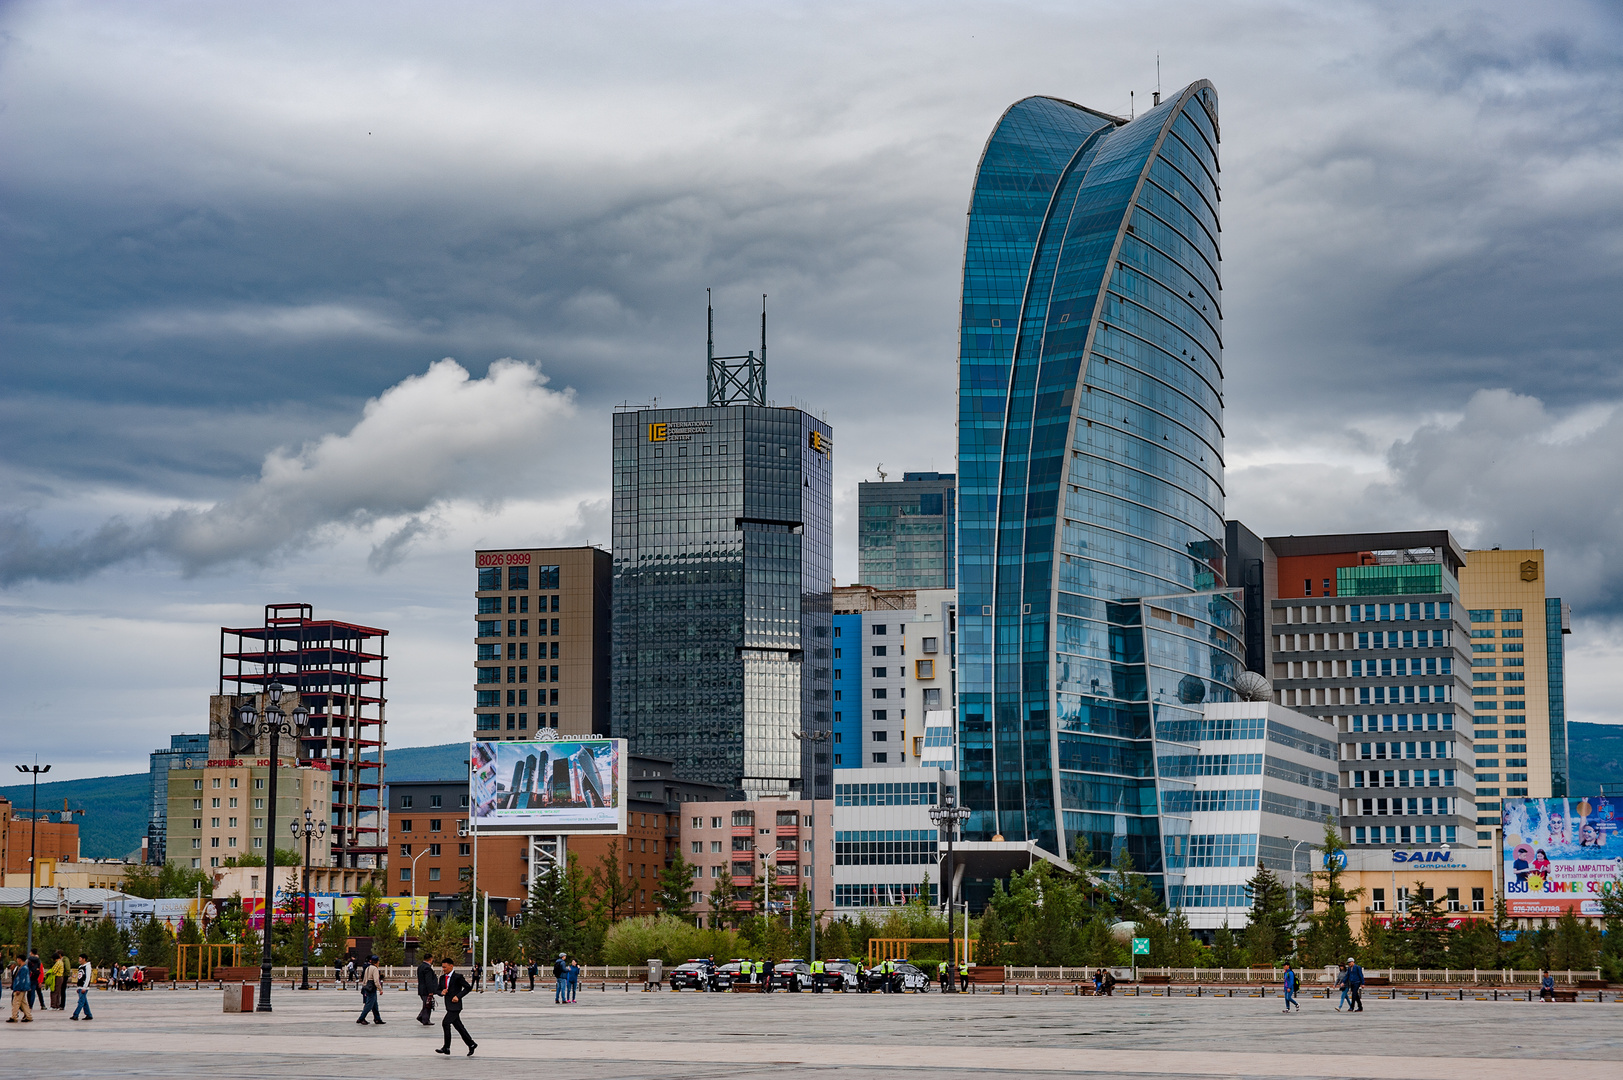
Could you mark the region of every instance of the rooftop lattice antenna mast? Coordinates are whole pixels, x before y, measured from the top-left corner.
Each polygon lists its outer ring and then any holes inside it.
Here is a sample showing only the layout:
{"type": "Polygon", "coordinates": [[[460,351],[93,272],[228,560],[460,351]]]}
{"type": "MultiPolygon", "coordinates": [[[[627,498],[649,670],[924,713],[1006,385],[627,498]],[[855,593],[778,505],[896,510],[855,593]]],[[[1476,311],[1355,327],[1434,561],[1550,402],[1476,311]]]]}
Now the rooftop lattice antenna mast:
{"type": "Polygon", "coordinates": [[[766,368],[766,297],[764,293],[761,320],[761,343],[759,356],[753,350],[742,355],[718,357],[714,354],[713,327],[713,307],[710,302],[711,291],[707,288],[707,403],[712,407],[743,404],[765,406],[766,368]]]}

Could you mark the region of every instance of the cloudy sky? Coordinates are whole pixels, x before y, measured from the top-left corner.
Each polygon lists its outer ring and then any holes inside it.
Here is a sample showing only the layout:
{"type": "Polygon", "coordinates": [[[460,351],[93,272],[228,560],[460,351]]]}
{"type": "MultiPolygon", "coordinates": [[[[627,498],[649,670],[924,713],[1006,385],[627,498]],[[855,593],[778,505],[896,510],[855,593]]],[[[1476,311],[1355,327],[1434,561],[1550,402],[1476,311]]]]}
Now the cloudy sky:
{"type": "Polygon", "coordinates": [[[1222,96],[1229,513],[1264,534],[1447,525],[1469,545],[1545,546],[1552,586],[1574,604],[1569,716],[1607,721],[1623,684],[1623,409],[1623,16],[1612,4],[1114,3],[193,4],[146,2],[0,5],[0,738],[9,757],[51,760],[65,777],[137,769],[169,733],[203,728],[222,625],[250,625],[268,600],[391,629],[390,742],[403,746],[464,738],[468,730],[473,547],[607,541],[609,414],[617,402],[700,403],[706,285],[716,289],[719,345],[751,347],[761,292],[772,294],[770,396],[826,414],[837,435],[837,577],[854,578],[854,486],[877,467],[953,469],[957,298],[964,214],[979,150],[1003,108],[1038,92],[1125,114],[1157,88],[1210,77],[1222,96]]]}

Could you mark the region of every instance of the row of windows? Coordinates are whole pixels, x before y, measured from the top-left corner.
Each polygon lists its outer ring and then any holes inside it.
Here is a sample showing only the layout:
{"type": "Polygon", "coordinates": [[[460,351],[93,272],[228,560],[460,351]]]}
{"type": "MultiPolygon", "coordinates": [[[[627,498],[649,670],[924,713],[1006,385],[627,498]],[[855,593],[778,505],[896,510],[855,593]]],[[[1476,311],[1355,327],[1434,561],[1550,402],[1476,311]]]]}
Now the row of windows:
{"type": "Polygon", "coordinates": [[[1261,789],[1189,790],[1168,790],[1162,794],[1162,804],[1164,813],[1177,814],[1195,812],[1251,811],[1259,809],[1261,789]]]}
{"type": "MultiPolygon", "coordinates": [[[[476,718],[476,731],[502,731],[502,713],[477,713],[476,718]]],[[[527,731],[529,726],[529,714],[525,712],[513,713],[506,713],[506,731],[527,731]]],[[[535,716],[536,729],[550,728],[557,729],[560,715],[556,712],[551,713],[549,722],[548,714],[537,712],[535,716]]]]}
{"type": "Polygon", "coordinates": [[[1263,771],[1269,777],[1321,790],[1332,791],[1337,790],[1339,783],[1338,775],[1277,759],[1270,759],[1263,771]]]}
{"type": "Polygon", "coordinates": [[[1421,741],[1419,742],[1392,742],[1358,743],[1357,757],[1361,760],[1432,758],[1452,758],[1452,743],[1445,741],[1421,741]]]}
{"type": "MultiPolygon", "coordinates": [[[[477,615],[503,614],[503,597],[499,596],[476,597],[477,615]]],[[[530,610],[530,597],[527,595],[506,597],[506,614],[528,614],[530,610]]],[[[548,596],[539,596],[536,607],[537,612],[549,611],[548,596]]],[[[555,612],[560,611],[561,597],[555,594],[550,597],[550,611],[555,612]]]]}
{"type": "MultiPolygon", "coordinates": [[[[506,566],[507,590],[529,590],[533,579],[535,590],[556,590],[560,588],[559,566],[537,566],[506,566]]],[[[478,569],[478,592],[503,589],[503,567],[488,567],[478,569]]]]}
{"type": "Polygon", "coordinates": [[[1352,788],[1398,787],[1455,786],[1456,771],[1452,769],[1434,769],[1430,770],[1357,770],[1350,773],[1352,788]]]}
{"type": "Polygon", "coordinates": [[[937,784],[932,782],[897,782],[893,783],[835,783],[834,796],[836,806],[936,805],[937,799],[937,784]]]}
{"type": "Polygon", "coordinates": [[[1360,816],[1448,816],[1454,811],[1450,808],[1458,801],[1445,797],[1411,797],[1406,799],[1400,798],[1386,798],[1353,800],[1355,808],[1360,816]]]}
{"type": "MultiPolygon", "coordinates": [[[[1505,629],[1501,631],[1474,629],[1470,632],[1472,639],[1493,639],[1497,637],[1507,639],[1519,639],[1524,637],[1522,629],[1505,629]]],[[[1510,646],[1506,645],[1504,651],[1523,651],[1521,645],[1510,646]]],[[[1486,646],[1485,651],[1492,651],[1492,646],[1486,646]]]]}
{"type": "MultiPolygon", "coordinates": [[[[1472,623],[1491,623],[1495,621],[1495,609],[1470,609],[1469,618],[1472,623]]],[[[1523,622],[1523,609],[1500,609],[1499,618],[1501,622],[1523,622]]]]}
{"type": "Polygon", "coordinates": [[[1358,650],[1448,648],[1452,641],[1452,631],[1439,629],[1412,631],[1377,631],[1282,634],[1274,635],[1274,648],[1277,653],[1358,650]]]}
{"type": "Polygon", "coordinates": [[[1333,741],[1271,723],[1268,727],[1267,735],[1268,741],[1295,749],[1314,754],[1329,760],[1335,760],[1338,756],[1336,745],[1333,741]]]}
{"type": "MultiPolygon", "coordinates": [[[[1508,787],[1503,790],[1503,797],[1526,797],[1528,793],[1527,787],[1508,787]]],[[[1478,789],[1477,795],[1488,797],[1501,797],[1501,791],[1500,787],[1486,787],[1478,789]]],[[[1498,824],[1497,819],[1492,819],[1486,823],[1498,824]]],[[[1526,775],[1521,777],[1522,782],[1526,781],[1526,775]]]]}
{"type": "Polygon", "coordinates": [[[1158,759],[1160,774],[1164,777],[1185,777],[1223,775],[1252,775],[1261,773],[1263,754],[1175,755],[1164,756],[1158,759]]]}
{"type": "MultiPolygon", "coordinates": [[[[485,684],[502,682],[502,669],[498,667],[478,667],[476,683],[485,684]]],[[[529,668],[525,666],[509,666],[506,670],[506,683],[528,683],[529,668]]],[[[536,666],[536,682],[548,682],[548,667],[536,666]]],[[[550,681],[559,681],[559,666],[553,665],[550,669],[550,681]]]]}
{"type": "Polygon", "coordinates": [[[1252,900],[1246,885],[1241,884],[1199,884],[1195,885],[1168,885],[1168,906],[1174,910],[1185,908],[1231,908],[1248,909],[1252,907],[1252,900]]]}
{"type": "Polygon", "coordinates": [[[1351,660],[1351,677],[1377,677],[1452,674],[1452,657],[1416,657],[1365,661],[1351,660]]]}
{"type": "MultiPolygon", "coordinates": [[[[836,884],[834,888],[835,906],[849,908],[900,906],[919,900],[920,882],[913,883],[875,884],[866,883],[836,884]]],[[[928,890],[928,904],[934,906],[937,901],[937,888],[932,882],[928,890]]]]}
{"type": "MultiPolygon", "coordinates": [[[[481,661],[503,659],[502,643],[482,643],[477,646],[477,659],[481,661]]],[[[529,660],[529,642],[507,642],[505,659],[529,660]]],[[[560,644],[555,642],[551,644],[550,657],[547,643],[537,643],[536,659],[560,658],[560,644]]]]}
{"type": "Polygon", "coordinates": [[[1310,800],[1292,797],[1272,792],[1264,793],[1262,801],[1262,809],[1266,812],[1305,820],[1322,822],[1328,817],[1336,817],[1337,807],[1310,800]]]}
{"type": "MultiPolygon", "coordinates": [[[[500,707],[503,703],[501,690],[476,690],[476,708],[500,707]]],[[[560,704],[560,691],[556,689],[549,690],[537,689],[535,695],[535,704],[539,706],[560,704]]],[[[506,690],[506,706],[529,706],[529,690],[506,690]]]]}
{"type": "MultiPolygon", "coordinates": [[[[1420,843],[1427,843],[1428,827],[1431,844],[1454,844],[1456,840],[1456,826],[1423,825],[1415,826],[1408,825],[1394,826],[1384,826],[1384,841],[1382,826],[1358,826],[1353,829],[1353,843],[1358,844],[1385,844],[1390,845],[1420,843]]],[[[1385,911],[1385,889],[1372,889],[1371,910],[1385,911]]],[[[1481,911],[1482,889],[1473,887],[1473,911],[1481,911]]],[[[1399,889],[1400,897],[1407,897],[1407,889],[1399,889]]]]}
{"type": "Polygon", "coordinates": [[[1451,687],[1447,685],[1427,686],[1409,686],[1366,686],[1358,688],[1358,705],[1387,704],[1444,703],[1452,700],[1451,687]]]}
{"type": "MultiPolygon", "coordinates": [[[[501,620],[477,620],[477,637],[499,637],[503,635],[501,620]]],[[[528,637],[530,632],[530,620],[524,619],[516,620],[510,619],[506,621],[506,637],[528,637]]],[[[546,620],[536,619],[536,636],[547,636],[550,628],[550,635],[559,635],[561,619],[546,620]]],[[[553,657],[557,656],[558,643],[553,643],[553,657]]]]}
{"type": "Polygon", "coordinates": [[[1447,730],[1453,730],[1455,716],[1451,713],[1429,713],[1425,714],[1355,714],[1350,716],[1348,730],[1352,732],[1447,730]]]}
{"type": "Polygon", "coordinates": [[[837,831],[835,838],[835,864],[842,865],[928,864],[936,862],[939,834],[933,830],[875,830],[837,831]]]}
{"type": "Polygon", "coordinates": [[[1305,606],[1275,608],[1275,623],[1297,624],[1347,622],[1452,620],[1451,602],[1435,602],[1429,603],[1305,606]]]}
{"type": "Polygon", "coordinates": [[[1179,853],[1175,844],[1168,856],[1169,867],[1248,867],[1256,865],[1257,834],[1203,834],[1187,836],[1187,855],[1179,853]]]}

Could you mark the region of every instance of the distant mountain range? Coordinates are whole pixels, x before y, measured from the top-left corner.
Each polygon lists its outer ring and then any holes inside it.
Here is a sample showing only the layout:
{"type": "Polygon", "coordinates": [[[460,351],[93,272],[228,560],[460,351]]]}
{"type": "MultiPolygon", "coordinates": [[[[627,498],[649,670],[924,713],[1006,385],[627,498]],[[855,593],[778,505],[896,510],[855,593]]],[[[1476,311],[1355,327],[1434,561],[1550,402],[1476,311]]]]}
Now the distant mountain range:
{"type": "MultiPolygon", "coordinates": [[[[138,773],[39,784],[40,809],[60,810],[65,798],[71,809],[87,811],[80,820],[81,854],[91,858],[115,858],[138,850],[146,828],[149,795],[148,774],[138,773]]],[[[1569,724],[1570,790],[1575,794],[1597,794],[1603,783],[1623,785],[1623,725],[1569,724]]],[[[467,744],[459,742],[432,746],[388,749],[386,774],[391,781],[455,779],[466,775],[467,744]]],[[[0,788],[0,794],[24,811],[29,807],[30,791],[28,784],[0,788]]]]}
{"type": "MultiPolygon", "coordinates": [[[[88,858],[119,858],[138,851],[146,831],[150,794],[148,773],[138,773],[41,783],[37,792],[40,810],[61,811],[65,799],[70,809],[86,811],[84,815],[75,819],[80,823],[81,855],[88,858]]],[[[386,755],[386,777],[392,781],[453,779],[466,776],[468,743],[453,743],[432,746],[389,748],[386,755]]],[[[0,787],[0,796],[12,801],[14,807],[26,812],[30,806],[31,788],[27,784],[0,787]]]]}

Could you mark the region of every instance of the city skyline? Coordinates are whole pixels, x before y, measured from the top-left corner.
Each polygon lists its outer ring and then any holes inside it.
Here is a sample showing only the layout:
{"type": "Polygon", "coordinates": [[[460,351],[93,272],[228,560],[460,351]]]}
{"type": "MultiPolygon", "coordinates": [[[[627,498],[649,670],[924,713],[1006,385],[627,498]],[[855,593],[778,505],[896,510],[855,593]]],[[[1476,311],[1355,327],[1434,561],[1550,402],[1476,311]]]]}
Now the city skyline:
{"type": "Polygon", "coordinates": [[[1546,549],[1552,590],[1575,608],[1568,655],[1568,719],[1610,721],[1623,572],[1610,550],[1604,461],[1621,432],[1609,307],[1619,273],[1604,256],[1620,182],[1595,164],[1623,141],[1614,100],[1618,22],[1599,8],[1423,13],[1264,4],[1229,13],[1186,8],[1151,40],[1131,12],[1014,10],[997,25],[950,7],[921,22],[901,9],[724,17],[687,30],[659,17],[609,36],[612,17],[556,12],[545,29],[497,6],[450,30],[417,8],[380,38],[354,14],[189,15],[161,6],[118,12],[22,5],[6,12],[7,247],[5,518],[0,543],[8,733],[65,777],[137,771],[172,732],[202,730],[219,625],[247,625],[266,602],[298,602],[392,632],[391,742],[422,745],[466,733],[468,552],[609,541],[609,413],[622,400],[682,407],[702,401],[703,290],[717,286],[718,340],[749,339],[759,292],[772,294],[774,360],[768,398],[805,406],[835,429],[835,578],[856,580],[856,487],[876,470],[953,472],[954,334],[965,201],[986,132],[1009,101],[1045,93],[1123,114],[1149,108],[1159,50],[1165,89],[1208,76],[1223,90],[1228,513],[1267,535],[1448,527],[1468,546],[1546,549]],[[646,59],[675,39],[715,62],[701,78],[646,59]]]}

